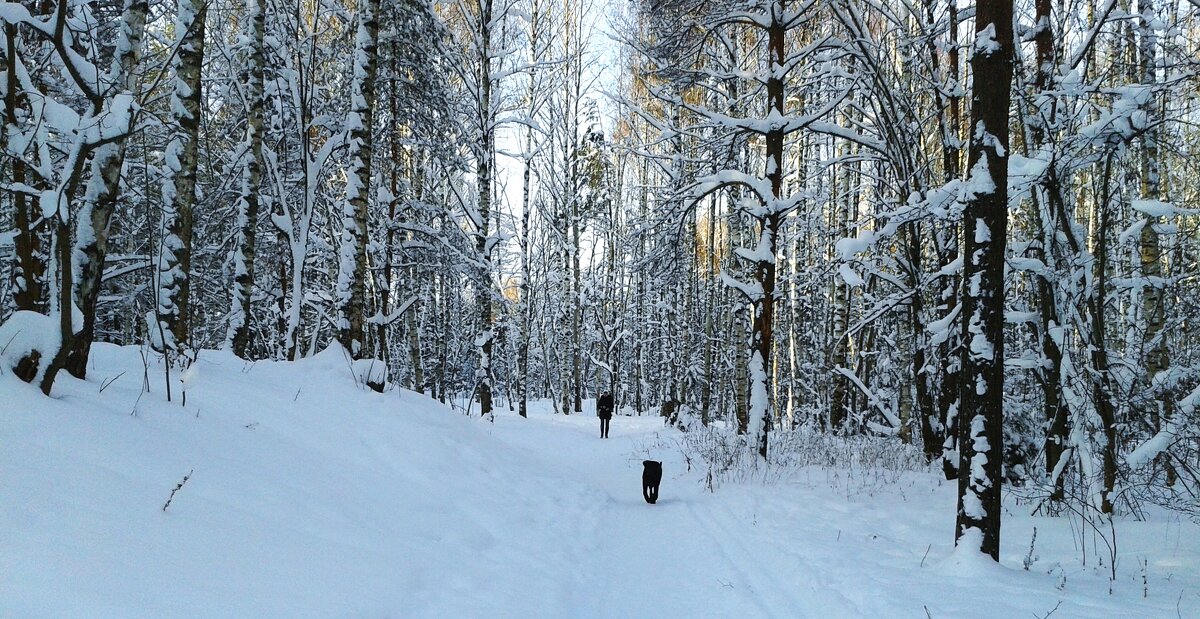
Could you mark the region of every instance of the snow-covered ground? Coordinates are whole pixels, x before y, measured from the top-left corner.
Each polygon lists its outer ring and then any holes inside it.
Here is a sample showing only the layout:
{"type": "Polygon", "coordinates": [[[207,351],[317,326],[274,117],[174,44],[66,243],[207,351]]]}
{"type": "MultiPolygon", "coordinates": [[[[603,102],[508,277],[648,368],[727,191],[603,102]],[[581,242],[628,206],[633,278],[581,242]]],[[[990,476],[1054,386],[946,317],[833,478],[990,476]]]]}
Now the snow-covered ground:
{"type": "Polygon", "coordinates": [[[0,617],[665,617],[1074,617],[1200,617],[1200,526],[1164,515],[1150,522],[1118,521],[1118,579],[1111,584],[1095,553],[1098,536],[1086,533],[1088,565],[1080,564],[1078,520],[1029,517],[1026,505],[1007,504],[1002,567],[952,550],[954,488],[934,475],[909,473],[884,481],[869,471],[839,472],[812,469],[775,485],[727,485],[710,494],[676,448],[678,435],[655,418],[615,417],[610,439],[601,441],[594,416],[555,416],[541,406],[527,420],[505,412],[492,424],[462,416],[421,395],[400,391],[379,395],[354,385],[349,365],[336,351],[294,364],[246,363],[224,353],[204,351],[189,381],[186,406],[165,402],[161,367],[150,366],[151,393],[141,395],[144,369],[137,349],[99,345],[89,382],[61,377],[51,400],[6,373],[0,377],[0,617]],[[665,461],[660,503],[647,506],[640,494],[641,459],[665,461]],[[1037,533],[1032,567],[1023,570],[1034,526],[1037,533]],[[163,512],[173,488],[191,474],[163,512]]]}

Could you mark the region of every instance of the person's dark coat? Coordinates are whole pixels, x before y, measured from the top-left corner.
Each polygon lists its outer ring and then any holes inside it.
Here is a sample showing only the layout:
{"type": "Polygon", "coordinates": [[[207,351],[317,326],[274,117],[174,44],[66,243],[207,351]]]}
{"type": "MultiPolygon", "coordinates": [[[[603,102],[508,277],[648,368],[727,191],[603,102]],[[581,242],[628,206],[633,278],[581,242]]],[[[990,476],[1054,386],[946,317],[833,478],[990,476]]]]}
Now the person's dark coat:
{"type": "Polygon", "coordinates": [[[597,411],[597,416],[602,419],[611,419],[613,415],[613,407],[614,409],[613,396],[607,393],[599,396],[596,409],[597,411]]]}

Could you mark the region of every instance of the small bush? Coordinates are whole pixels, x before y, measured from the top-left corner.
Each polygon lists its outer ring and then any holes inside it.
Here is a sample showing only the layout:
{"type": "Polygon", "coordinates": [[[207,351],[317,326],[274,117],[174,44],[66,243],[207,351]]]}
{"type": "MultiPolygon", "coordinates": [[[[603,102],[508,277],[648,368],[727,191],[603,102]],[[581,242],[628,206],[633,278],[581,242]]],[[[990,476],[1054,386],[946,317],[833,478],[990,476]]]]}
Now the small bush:
{"type": "Polygon", "coordinates": [[[687,460],[706,472],[705,485],[711,490],[727,482],[741,483],[748,482],[772,483],[793,478],[799,473],[815,468],[828,471],[830,480],[837,484],[853,481],[856,490],[863,491],[897,482],[905,471],[927,471],[928,467],[919,447],[902,444],[894,437],[880,437],[864,435],[836,436],[805,428],[773,432],[767,461],[762,460],[747,443],[748,437],[737,434],[725,424],[715,424],[707,427],[694,428],[680,439],[680,448],[687,460]]]}

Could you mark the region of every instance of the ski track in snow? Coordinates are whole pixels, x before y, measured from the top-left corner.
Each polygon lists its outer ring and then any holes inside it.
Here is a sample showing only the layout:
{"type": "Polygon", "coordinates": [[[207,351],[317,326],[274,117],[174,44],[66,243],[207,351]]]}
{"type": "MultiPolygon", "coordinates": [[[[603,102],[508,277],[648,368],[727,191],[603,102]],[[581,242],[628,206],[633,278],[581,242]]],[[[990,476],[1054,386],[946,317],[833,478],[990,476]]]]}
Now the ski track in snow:
{"type": "Polygon", "coordinates": [[[824,579],[820,570],[801,554],[771,543],[765,530],[752,537],[746,534],[757,526],[751,519],[742,520],[719,496],[704,491],[684,469],[686,465],[668,448],[652,449],[662,444],[663,420],[646,417],[614,417],[612,439],[602,440],[590,433],[598,423],[587,411],[578,415],[548,417],[536,414],[526,421],[510,415],[499,415],[497,436],[537,458],[546,470],[555,470],[572,481],[601,489],[609,497],[594,526],[597,537],[594,557],[580,557],[580,562],[592,562],[599,577],[592,585],[600,589],[591,617],[632,617],[652,611],[668,617],[745,615],[801,619],[805,617],[864,617],[869,615],[824,579]],[[656,505],[646,504],[640,493],[641,459],[666,459],[661,495],[656,505]],[[646,600],[657,600],[657,608],[645,608],[646,600]],[[777,573],[780,566],[789,566],[784,574],[777,573]]]}
{"type": "Polygon", "coordinates": [[[721,529],[707,513],[720,508],[720,502],[680,474],[675,462],[667,461],[659,503],[649,506],[641,495],[641,460],[670,457],[667,453],[636,454],[642,441],[654,442],[655,432],[663,427],[661,419],[615,417],[611,439],[602,440],[590,433],[599,422],[586,414],[557,418],[535,417],[529,420],[499,416],[500,437],[527,450],[549,470],[558,471],[567,479],[600,489],[608,496],[600,513],[592,514],[595,542],[589,547],[594,556],[577,558],[581,564],[592,564],[590,587],[596,590],[590,617],[634,617],[653,612],[668,617],[717,616],[754,610],[754,616],[802,618],[801,605],[781,593],[769,571],[757,565],[744,550],[734,545],[737,535],[721,529]],[[647,607],[648,600],[655,600],[653,608],[647,607]]]}

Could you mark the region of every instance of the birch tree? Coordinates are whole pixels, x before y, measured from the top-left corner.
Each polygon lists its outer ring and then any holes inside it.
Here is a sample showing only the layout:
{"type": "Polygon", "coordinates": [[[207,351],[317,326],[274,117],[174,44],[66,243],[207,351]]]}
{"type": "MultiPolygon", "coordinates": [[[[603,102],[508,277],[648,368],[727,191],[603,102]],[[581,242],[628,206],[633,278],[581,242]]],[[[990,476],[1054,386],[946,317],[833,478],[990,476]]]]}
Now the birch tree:
{"type": "Polygon", "coordinates": [[[178,0],[178,12],[175,19],[176,53],[172,66],[174,73],[168,120],[172,133],[164,154],[164,174],[162,190],[163,218],[163,233],[158,256],[156,305],[150,335],[157,349],[165,353],[181,353],[190,346],[190,281],[194,216],[193,210],[196,200],[199,135],[202,95],[201,68],[204,58],[205,32],[208,3],[201,0],[178,0]]]}
{"type": "Polygon", "coordinates": [[[245,89],[246,133],[240,149],[240,182],[237,204],[237,246],[234,253],[234,278],[226,345],[239,357],[246,358],[250,341],[251,300],[254,288],[254,278],[262,174],[262,148],[264,129],[264,78],[265,64],[264,45],[266,14],[264,0],[247,0],[245,44],[241,50],[244,64],[240,77],[245,89]]]}
{"type": "Polygon", "coordinates": [[[492,256],[499,239],[492,221],[496,213],[494,202],[496,190],[495,158],[496,132],[503,120],[500,116],[502,96],[500,83],[509,70],[501,64],[512,55],[513,50],[506,47],[507,22],[511,16],[513,0],[457,0],[453,5],[453,17],[460,36],[465,62],[459,69],[459,77],[467,88],[470,113],[468,136],[468,148],[474,164],[475,182],[475,200],[460,203],[471,230],[475,253],[473,257],[478,333],[474,339],[477,356],[475,375],[477,396],[482,417],[490,418],[493,407],[495,374],[493,353],[496,340],[494,298],[496,294],[493,278],[496,271],[492,256]]]}
{"type": "MultiPolygon", "coordinates": [[[[75,255],[80,264],[75,298],[82,315],[82,325],[67,363],[67,369],[74,377],[85,377],[91,346],[94,340],[97,305],[108,249],[111,222],[120,193],[122,167],[125,159],[127,136],[121,137],[97,149],[91,160],[91,176],[85,193],[76,240],[75,255]]],[[[136,69],[142,54],[142,42],[149,6],[145,0],[125,0],[111,66],[108,71],[107,88],[131,99],[136,91],[136,69]]],[[[131,118],[130,129],[135,121],[131,118]]]]}
{"type": "MultiPolygon", "coordinates": [[[[36,276],[42,259],[35,253],[42,241],[33,239],[39,220],[44,221],[54,245],[44,264],[49,292],[45,309],[59,330],[52,349],[19,350],[18,376],[29,382],[36,380],[44,394],[49,395],[58,372],[66,367],[82,326],[76,321],[75,284],[77,280],[73,234],[79,215],[76,200],[85,181],[89,161],[96,151],[124,139],[129,132],[133,101],[130,93],[119,91],[110,72],[98,70],[98,48],[81,53],[74,49],[76,37],[87,38],[90,34],[77,30],[94,19],[89,6],[72,7],[65,1],[43,7],[51,12],[46,15],[34,15],[24,6],[10,3],[0,7],[0,19],[5,21],[5,101],[29,105],[25,111],[15,107],[5,114],[4,155],[21,161],[14,166],[16,175],[28,175],[23,184],[8,183],[5,189],[26,194],[40,209],[40,218],[26,210],[23,221],[18,213],[18,243],[18,256],[22,269],[31,269],[16,290],[29,295],[24,302],[38,304],[31,294],[40,284],[36,276]],[[18,28],[30,35],[43,59],[60,77],[53,92],[34,79],[14,39],[18,28]],[[16,86],[25,92],[23,96],[13,96],[16,86]],[[22,114],[28,122],[14,122],[22,114]]],[[[91,230],[80,230],[80,243],[89,243],[91,230]]],[[[135,18],[126,13],[122,25],[135,18]]]]}
{"type": "Polygon", "coordinates": [[[348,169],[345,200],[342,209],[342,230],[338,250],[338,277],[335,295],[337,316],[338,340],[353,359],[362,359],[366,354],[364,334],[367,229],[371,182],[371,162],[373,151],[373,113],[377,61],[378,19],[379,0],[369,0],[360,6],[356,18],[357,26],[352,80],[350,90],[350,110],[346,120],[348,169]]]}

